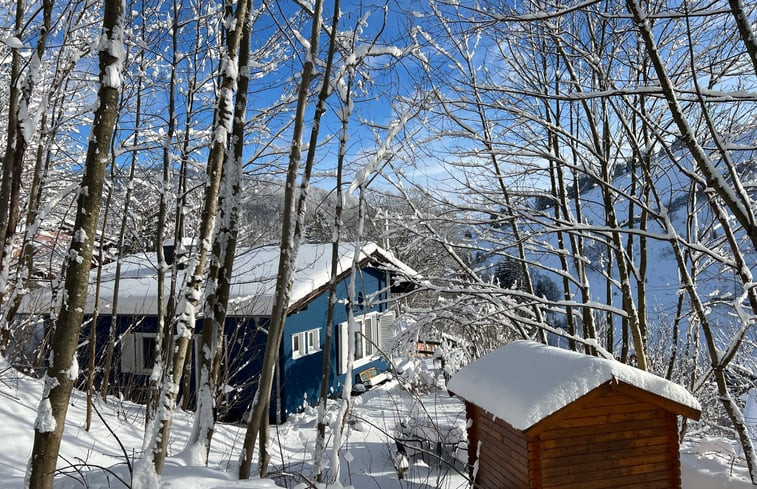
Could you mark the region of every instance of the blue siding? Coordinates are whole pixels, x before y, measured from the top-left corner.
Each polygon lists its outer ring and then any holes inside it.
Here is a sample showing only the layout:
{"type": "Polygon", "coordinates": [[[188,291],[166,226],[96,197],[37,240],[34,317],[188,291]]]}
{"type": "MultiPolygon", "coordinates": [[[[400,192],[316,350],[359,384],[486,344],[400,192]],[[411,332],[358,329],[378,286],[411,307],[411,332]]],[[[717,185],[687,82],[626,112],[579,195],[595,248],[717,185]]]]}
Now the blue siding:
{"type": "MultiPolygon", "coordinates": [[[[269,318],[227,318],[224,328],[227,344],[226,360],[229,378],[227,384],[237,388],[227,393],[223,403],[218,406],[219,415],[225,420],[239,420],[251,403],[258,381],[267,335],[257,329],[257,324],[267,328],[269,318]]],[[[128,391],[130,399],[139,402],[146,401],[148,382],[148,375],[121,372],[121,347],[117,346],[114,352],[113,369],[110,382],[118,392],[128,391]]],[[[136,333],[144,332],[155,333],[157,326],[157,318],[153,316],[136,317],[132,316],[117,316],[117,336],[123,335],[127,330],[136,333]]],[[[110,314],[98,317],[97,354],[98,358],[104,359],[111,320],[110,314]]],[[[190,405],[194,407],[195,369],[194,351],[186,358],[192,362],[193,375],[189,395],[191,399],[190,405]]],[[[89,349],[86,345],[79,350],[79,361],[81,365],[88,365],[89,349]]],[[[89,326],[82,329],[82,344],[89,340],[89,326]]],[[[198,320],[196,334],[201,334],[202,321],[198,320]]]]}
{"type": "MultiPolygon", "coordinates": [[[[282,380],[282,407],[286,415],[301,410],[305,403],[313,405],[319,399],[323,357],[322,351],[296,359],[292,359],[292,335],[315,328],[320,328],[321,351],[325,341],[325,323],[327,318],[328,294],[327,289],[307,305],[305,309],[291,315],[287,319],[281,347],[282,369],[284,373],[282,380]]],[[[340,342],[338,325],[346,321],[348,312],[346,302],[348,296],[349,276],[337,283],[337,295],[338,301],[334,311],[334,321],[331,326],[332,330],[331,365],[329,380],[330,391],[337,397],[347,376],[337,374],[340,342]]],[[[363,268],[356,280],[356,294],[362,293],[364,297],[368,297],[385,287],[386,280],[385,273],[373,268],[363,268]]],[[[353,384],[359,381],[358,373],[373,366],[379,371],[387,370],[388,364],[383,360],[377,360],[360,366],[354,373],[353,384]]],[[[355,306],[354,315],[361,315],[369,312],[386,310],[385,303],[370,308],[355,306]]],[[[384,293],[379,297],[374,298],[372,302],[381,302],[386,298],[384,293]]]]}

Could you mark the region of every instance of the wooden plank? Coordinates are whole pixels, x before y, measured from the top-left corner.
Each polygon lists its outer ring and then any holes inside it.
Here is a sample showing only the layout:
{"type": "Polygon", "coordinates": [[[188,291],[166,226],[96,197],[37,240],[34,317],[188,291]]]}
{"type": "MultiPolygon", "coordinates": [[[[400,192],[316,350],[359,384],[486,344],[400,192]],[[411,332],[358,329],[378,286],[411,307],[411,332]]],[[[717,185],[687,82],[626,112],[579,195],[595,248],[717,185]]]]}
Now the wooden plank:
{"type": "Polygon", "coordinates": [[[636,467],[644,465],[653,465],[659,468],[667,469],[671,467],[669,453],[664,450],[651,453],[635,454],[632,456],[627,456],[609,457],[600,459],[596,458],[596,453],[591,456],[582,457],[584,456],[566,457],[565,459],[551,460],[549,459],[543,460],[543,473],[545,477],[552,477],[593,472],[600,472],[613,471],[620,468],[631,467],[636,467]],[[568,463],[568,459],[574,460],[568,463]]]}
{"type": "Polygon", "coordinates": [[[607,435],[609,440],[628,438],[634,436],[636,431],[647,430],[652,430],[652,433],[646,432],[647,437],[656,430],[664,429],[668,424],[667,420],[651,418],[649,419],[621,422],[596,426],[583,426],[571,428],[559,429],[551,429],[542,433],[540,437],[542,441],[549,440],[569,438],[583,437],[595,435],[607,435]]]}
{"type": "Polygon", "coordinates": [[[653,419],[657,419],[665,416],[664,410],[644,410],[642,411],[620,412],[606,412],[601,414],[591,415],[583,415],[565,419],[560,423],[559,428],[556,427],[552,429],[562,429],[574,427],[589,426],[595,426],[606,424],[613,424],[623,422],[637,421],[653,419]]]}
{"type": "Polygon", "coordinates": [[[541,440],[537,439],[532,442],[529,442],[528,457],[529,477],[532,482],[532,487],[538,488],[542,488],[543,482],[541,459],[541,440]],[[534,460],[530,459],[533,455],[534,460]]]}
{"type": "Polygon", "coordinates": [[[667,411],[673,415],[681,415],[695,420],[699,420],[701,415],[701,411],[693,408],[665,398],[644,390],[640,388],[620,381],[614,388],[616,392],[618,392],[628,396],[660,407],[667,411]]]}
{"type": "Polygon", "coordinates": [[[478,426],[477,422],[478,418],[478,411],[474,405],[466,401],[465,403],[467,420],[468,419],[473,421],[467,430],[468,434],[468,464],[470,473],[469,474],[472,478],[472,468],[476,462],[477,452],[479,441],[478,426]]]}
{"type": "Polygon", "coordinates": [[[514,473],[517,478],[527,479],[528,463],[525,457],[525,453],[521,456],[503,451],[499,449],[500,447],[489,445],[482,445],[480,452],[480,460],[482,464],[484,463],[490,465],[503,467],[510,472],[514,473]]]}
{"type": "Polygon", "coordinates": [[[608,390],[594,403],[608,406],[612,405],[639,404],[639,400],[625,395],[621,393],[610,390],[608,390]]]}
{"type": "Polygon", "coordinates": [[[566,419],[570,419],[594,416],[597,416],[610,413],[631,413],[649,411],[664,411],[658,407],[632,400],[628,403],[618,404],[612,404],[598,403],[592,406],[585,407],[570,416],[566,417],[566,419]]]}
{"type": "Polygon", "coordinates": [[[600,481],[619,480],[614,487],[622,486],[625,481],[629,483],[646,482],[650,480],[655,480],[668,479],[670,474],[669,468],[656,463],[645,464],[620,467],[614,467],[607,469],[597,470],[589,472],[585,471],[579,473],[567,474],[553,474],[548,477],[545,475],[543,479],[545,487],[551,484],[560,483],[564,483],[579,484],[583,487],[587,487],[586,484],[593,482],[600,481]],[[664,473],[664,477],[659,475],[664,473]]]}
{"type": "Polygon", "coordinates": [[[483,411],[477,418],[471,418],[478,421],[480,432],[493,433],[497,433],[494,437],[502,440],[506,440],[511,444],[525,451],[527,448],[527,442],[524,435],[500,420],[495,421],[485,414],[487,412],[483,411]]]}
{"type": "Polygon", "coordinates": [[[599,479],[578,481],[574,480],[558,479],[546,481],[543,486],[544,489],[610,489],[634,487],[641,487],[645,488],[656,487],[670,488],[669,473],[662,471],[639,474],[625,475],[609,475],[599,479]]]}
{"type": "Polygon", "coordinates": [[[582,446],[589,444],[606,443],[625,440],[642,439],[650,439],[666,437],[672,440],[675,446],[677,446],[677,435],[674,429],[669,425],[667,426],[663,423],[657,423],[656,426],[647,426],[644,424],[618,426],[619,431],[608,431],[602,432],[598,430],[594,433],[585,433],[581,435],[573,433],[567,434],[563,433],[561,437],[557,432],[548,434],[549,438],[542,437],[541,442],[543,448],[552,448],[572,446],[582,446]]]}
{"type": "MultiPolygon", "coordinates": [[[[504,471],[500,468],[492,465],[489,469],[488,478],[493,481],[497,481],[497,483],[488,487],[528,487],[528,482],[527,478],[523,479],[515,476],[513,473],[504,471]]],[[[480,482],[480,478],[479,480],[476,482],[480,482]]]]}
{"type": "Polygon", "coordinates": [[[580,451],[576,451],[571,454],[562,454],[556,457],[549,457],[543,454],[542,459],[544,466],[554,466],[578,464],[590,461],[597,463],[603,461],[618,461],[627,458],[643,456],[646,454],[664,454],[668,456],[672,455],[669,448],[665,443],[646,447],[638,447],[631,449],[626,449],[599,451],[584,453],[580,451]]]}
{"type": "Polygon", "coordinates": [[[596,442],[593,440],[587,440],[586,443],[548,448],[543,448],[542,452],[544,458],[557,458],[562,456],[575,454],[580,451],[580,453],[589,453],[619,450],[627,450],[650,447],[660,445],[669,445],[670,441],[668,437],[663,434],[659,434],[653,437],[637,438],[630,438],[612,441],[602,442],[596,442]]]}
{"type": "Polygon", "coordinates": [[[599,401],[603,396],[613,392],[610,385],[611,380],[592,390],[577,400],[565,406],[526,429],[524,433],[528,439],[538,436],[545,430],[555,426],[559,425],[560,421],[580,411],[583,407],[593,405],[599,401]]]}
{"type": "Polygon", "coordinates": [[[491,481],[500,481],[493,487],[528,487],[528,477],[515,471],[510,471],[501,464],[496,461],[492,461],[482,457],[479,464],[479,475],[483,474],[483,476],[477,477],[477,482],[484,487],[489,487],[483,484],[484,480],[491,481]],[[506,484],[501,484],[503,482],[506,484]]]}

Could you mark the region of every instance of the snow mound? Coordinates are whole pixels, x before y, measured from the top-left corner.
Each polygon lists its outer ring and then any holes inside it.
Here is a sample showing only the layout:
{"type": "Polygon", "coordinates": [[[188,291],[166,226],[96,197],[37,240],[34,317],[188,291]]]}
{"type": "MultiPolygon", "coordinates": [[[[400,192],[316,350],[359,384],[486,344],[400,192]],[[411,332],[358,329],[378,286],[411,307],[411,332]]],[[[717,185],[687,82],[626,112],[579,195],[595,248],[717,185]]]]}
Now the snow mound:
{"type": "Polygon", "coordinates": [[[518,430],[525,430],[598,387],[614,379],[636,387],[677,403],[701,411],[700,403],[683,387],[654,375],[616,361],[594,357],[529,341],[515,341],[477,360],[454,375],[448,386],[450,391],[502,419],[518,430]]]}

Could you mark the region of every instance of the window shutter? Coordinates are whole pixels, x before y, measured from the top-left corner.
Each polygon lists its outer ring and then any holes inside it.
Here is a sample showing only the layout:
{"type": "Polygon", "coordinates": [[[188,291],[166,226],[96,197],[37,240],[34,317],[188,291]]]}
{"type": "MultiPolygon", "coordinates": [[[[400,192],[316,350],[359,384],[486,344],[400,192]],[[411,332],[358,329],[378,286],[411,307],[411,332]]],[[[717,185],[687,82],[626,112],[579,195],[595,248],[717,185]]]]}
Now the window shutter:
{"type": "Polygon", "coordinates": [[[128,334],[121,337],[121,371],[125,373],[134,373],[136,368],[136,362],[135,339],[134,334],[128,334]]]}
{"type": "Polygon", "coordinates": [[[348,330],[348,322],[343,322],[338,325],[338,336],[339,340],[338,347],[338,374],[345,374],[347,370],[348,350],[348,341],[349,337],[348,330]]]}
{"type": "Polygon", "coordinates": [[[395,319],[395,315],[394,311],[390,310],[380,315],[378,325],[378,343],[383,353],[389,355],[393,346],[394,340],[394,331],[392,326],[395,319]]]}
{"type": "Polygon", "coordinates": [[[373,315],[365,315],[363,321],[363,331],[365,347],[365,356],[369,356],[373,355],[375,348],[374,343],[379,339],[374,336],[375,331],[374,326],[376,319],[373,315]]]}

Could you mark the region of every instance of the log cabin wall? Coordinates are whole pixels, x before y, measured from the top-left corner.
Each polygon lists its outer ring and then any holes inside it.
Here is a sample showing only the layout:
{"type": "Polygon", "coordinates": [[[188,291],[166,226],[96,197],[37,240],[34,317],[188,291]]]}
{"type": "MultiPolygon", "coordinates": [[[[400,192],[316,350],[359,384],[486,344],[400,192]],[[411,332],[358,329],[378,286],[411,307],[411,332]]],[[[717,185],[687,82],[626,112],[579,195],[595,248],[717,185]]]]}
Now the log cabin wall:
{"type": "Polygon", "coordinates": [[[539,487],[546,489],[569,488],[595,489],[614,488],[636,489],[681,488],[679,453],[676,415],[657,406],[639,401],[618,393],[609,393],[587,405],[575,405],[557,422],[530,440],[532,466],[532,478],[540,479],[539,487]]]}
{"type": "Polygon", "coordinates": [[[469,437],[469,462],[476,476],[476,487],[482,489],[495,488],[530,489],[528,473],[528,445],[524,434],[501,420],[495,420],[494,415],[483,409],[466,401],[467,417],[469,421],[468,433],[469,437]]]}

